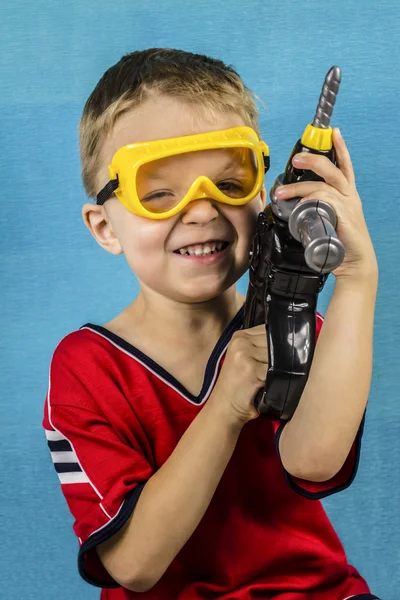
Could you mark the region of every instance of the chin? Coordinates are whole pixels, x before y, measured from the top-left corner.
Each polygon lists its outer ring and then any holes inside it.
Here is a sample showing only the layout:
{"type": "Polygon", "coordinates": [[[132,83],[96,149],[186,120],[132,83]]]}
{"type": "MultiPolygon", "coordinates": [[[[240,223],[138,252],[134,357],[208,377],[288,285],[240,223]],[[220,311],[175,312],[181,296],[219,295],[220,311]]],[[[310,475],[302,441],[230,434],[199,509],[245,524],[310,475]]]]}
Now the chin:
{"type": "Polygon", "coordinates": [[[236,284],[239,279],[244,275],[248,268],[248,266],[244,266],[240,271],[236,270],[230,277],[221,282],[208,283],[204,282],[193,282],[189,285],[180,289],[175,291],[173,299],[179,302],[185,303],[202,303],[210,301],[221,296],[236,284]]]}

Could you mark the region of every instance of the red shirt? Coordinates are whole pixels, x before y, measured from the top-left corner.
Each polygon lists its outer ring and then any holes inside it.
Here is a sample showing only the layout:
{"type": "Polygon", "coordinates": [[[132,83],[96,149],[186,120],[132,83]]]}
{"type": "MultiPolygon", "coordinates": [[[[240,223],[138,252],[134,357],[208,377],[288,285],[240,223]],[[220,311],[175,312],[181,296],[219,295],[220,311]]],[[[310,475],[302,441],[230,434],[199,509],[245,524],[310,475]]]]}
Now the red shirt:
{"type": "MultiPolygon", "coordinates": [[[[187,428],[203,407],[215,384],[230,340],[234,332],[242,327],[243,307],[224,331],[209,359],[200,396],[195,397],[164,369],[129,343],[102,327],[89,323],[66,336],[58,345],[51,360],[49,386],[45,404],[43,424],[62,490],[75,521],[73,527],[80,544],[78,564],[80,574],[87,582],[102,588],[101,599],[184,600],[210,599],[237,600],[341,600],[349,596],[369,592],[368,587],[355,568],[348,564],[344,550],[319,500],[348,487],[356,475],[364,420],[361,425],[352,449],[341,471],[330,481],[319,483],[308,482],[291,477],[285,470],[279,458],[278,442],[284,423],[270,421],[261,417],[246,424],[239,437],[237,445],[209,506],[198,527],[157,584],[147,592],[137,593],[124,589],[106,572],[94,548],[115,534],[130,517],[145,483],[167,460],[187,428]]],[[[317,321],[318,333],[322,323],[320,315],[317,321]]]]}

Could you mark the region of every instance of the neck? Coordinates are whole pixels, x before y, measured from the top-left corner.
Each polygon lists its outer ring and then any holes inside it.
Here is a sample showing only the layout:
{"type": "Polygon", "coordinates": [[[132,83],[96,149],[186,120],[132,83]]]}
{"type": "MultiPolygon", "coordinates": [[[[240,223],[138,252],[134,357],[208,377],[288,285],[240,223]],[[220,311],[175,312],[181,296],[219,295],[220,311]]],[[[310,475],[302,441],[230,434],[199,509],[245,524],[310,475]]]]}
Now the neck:
{"type": "Polygon", "coordinates": [[[204,347],[214,343],[237,313],[243,304],[244,300],[243,296],[236,291],[236,285],[232,287],[219,296],[203,302],[193,303],[182,303],[142,289],[134,302],[129,308],[134,326],[139,328],[149,336],[159,337],[161,331],[164,342],[176,343],[178,337],[181,345],[204,347]]]}

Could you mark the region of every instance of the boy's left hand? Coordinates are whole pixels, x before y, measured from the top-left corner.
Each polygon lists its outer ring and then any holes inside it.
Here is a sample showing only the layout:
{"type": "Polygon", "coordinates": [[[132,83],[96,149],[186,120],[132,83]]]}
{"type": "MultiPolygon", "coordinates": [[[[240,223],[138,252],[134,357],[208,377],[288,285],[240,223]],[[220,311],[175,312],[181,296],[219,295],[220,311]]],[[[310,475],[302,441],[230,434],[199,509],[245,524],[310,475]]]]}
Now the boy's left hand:
{"type": "Polygon", "coordinates": [[[351,278],[363,278],[377,274],[378,269],[375,253],[364,217],[361,200],[357,192],[352,162],[346,145],[338,129],[333,128],[333,141],[336,153],[337,167],[325,156],[308,153],[300,153],[294,156],[292,160],[295,167],[310,170],[323,178],[325,182],[300,182],[279,187],[275,192],[278,198],[283,200],[295,197],[301,197],[302,201],[314,199],[325,201],[331,205],[335,211],[337,216],[336,232],[338,237],[345,246],[345,257],[341,265],[331,273],[338,279],[351,276],[351,278]]]}

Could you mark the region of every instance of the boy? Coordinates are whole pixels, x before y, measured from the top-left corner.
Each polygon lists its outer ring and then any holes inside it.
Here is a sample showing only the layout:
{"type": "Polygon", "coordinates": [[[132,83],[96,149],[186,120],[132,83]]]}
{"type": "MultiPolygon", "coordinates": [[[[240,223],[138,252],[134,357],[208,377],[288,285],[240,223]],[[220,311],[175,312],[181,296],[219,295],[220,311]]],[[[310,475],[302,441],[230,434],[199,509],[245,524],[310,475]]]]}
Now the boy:
{"type": "Polygon", "coordinates": [[[319,338],[308,383],[293,418],[285,424],[258,417],[252,401],[266,378],[268,352],[264,325],[244,331],[242,327],[244,297],[236,292],[235,283],[246,271],[256,219],[266,202],[263,158],[269,150],[258,138],[257,111],[253,96],[233,69],[208,57],[170,49],[150,49],[125,56],[105,73],[86,103],[80,126],[83,182],[88,195],[98,200],[83,207],[83,220],[98,243],[111,254],[124,254],[139,282],[140,291],[134,302],[103,327],[89,323],[62,339],[52,358],[43,424],[64,495],[75,518],[74,530],[80,541],[79,572],[85,580],[102,588],[101,600],[140,598],[171,600],[221,599],[319,600],[372,599],[367,584],[348,560],[319,500],[349,486],[356,473],[371,374],[373,317],[377,284],[377,263],[356,189],[350,157],[337,129],[334,138],[339,166],[317,155],[298,156],[300,167],[314,170],[326,180],[282,187],[281,197],[316,197],[330,202],[338,214],[338,235],[346,247],[346,259],[335,272],[336,285],[319,338]]]}

